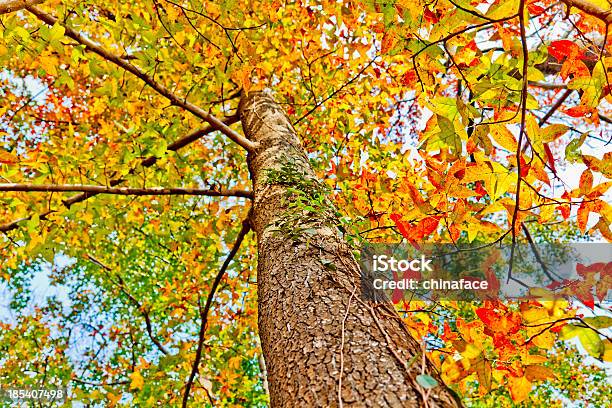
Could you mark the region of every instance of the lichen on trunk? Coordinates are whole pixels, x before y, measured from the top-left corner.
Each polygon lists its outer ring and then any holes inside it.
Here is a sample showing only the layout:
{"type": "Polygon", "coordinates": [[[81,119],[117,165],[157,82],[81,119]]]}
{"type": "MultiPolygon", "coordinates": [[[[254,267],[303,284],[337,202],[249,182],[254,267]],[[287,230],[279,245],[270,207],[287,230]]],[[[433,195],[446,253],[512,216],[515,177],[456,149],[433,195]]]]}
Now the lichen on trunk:
{"type": "MultiPolygon", "coordinates": [[[[258,92],[242,96],[239,110],[244,131],[249,140],[257,143],[257,149],[249,154],[248,162],[253,184],[254,198],[250,222],[257,235],[258,253],[257,275],[259,310],[259,331],[267,369],[271,406],[278,407],[386,406],[390,407],[411,406],[448,407],[460,406],[451,390],[442,385],[432,389],[429,395],[416,383],[416,376],[421,374],[421,363],[409,364],[413,357],[422,353],[420,344],[411,336],[391,304],[370,304],[362,295],[359,266],[338,225],[336,209],[326,196],[325,188],[318,182],[294,128],[284,112],[271,96],[258,92]]],[[[425,371],[442,384],[433,365],[428,360],[425,371]]]]}

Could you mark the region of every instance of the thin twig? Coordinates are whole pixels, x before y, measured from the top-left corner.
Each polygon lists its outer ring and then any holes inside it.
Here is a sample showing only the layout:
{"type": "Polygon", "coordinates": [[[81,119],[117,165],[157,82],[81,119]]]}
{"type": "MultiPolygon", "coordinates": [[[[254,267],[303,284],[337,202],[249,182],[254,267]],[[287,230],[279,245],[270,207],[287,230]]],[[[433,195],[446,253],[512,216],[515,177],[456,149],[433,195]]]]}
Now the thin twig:
{"type": "Polygon", "coordinates": [[[91,261],[99,266],[104,270],[109,273],[110,280],[117,285],[120,289],[140,312],[143,316],[145,320],[146,330],[149,337],[154,344],[164,355],[168,355],[170,353],[153,334],[152,323],[148,311],[127,289],[123,280],[120,275],[114,274],[118,282],[113,282],[112,277],[112,268],[97,259],[88,253],[86,257],[91,261]]]}
{"type": "Polygon", "coordinates": [[[242,226],[239,232],[233,247],[214,280],[207,298],[204,308],[200,310],[200,317],[201,321],[198,338],[198,343],[195,357],[190,375],[186,384],[182,404],[182,408],[186,408],[188,401],[191,388],[198,371],[204,345],[204,341],[208,320],[208,314],[213,302],[216,291],[230,263],[238,251],[244,238],[251,228],[248,218],[242,222],[242,226]]]}
{"type": "Polygon", "coordinates": [[[515,207],[512,216],[510,228],[512,236],[507,281],[513,280],[518,281],[512,277],[512,273],[516,240],[516,226],[520,209],[519,207],[521,183],[522,179],[521,172],[522,167],[520,158],[521,154],[523,140],[525,134],[528,88],[528,48],[526,35],[525,16],[524,10],[525,6],[525,0],[520,0],[518,13],[520,32],[523,64],[522,71],[522,89],[520,105],[521,116],[519,133],[516,152],[517,162],[517,182],[515,202],[515,207]]]}
{"type": "MultiPolygon", "coordinates": [[[[167,148],[168,151],[177,151],[183,147],[216,130],[211,126],[207,126],[190,133],[170,144],[167,148]]],[[[67,208],[76,203],[82,202],[98,193],[81,193],[62,201],[67,208]]],[[[18,228],[20,223],[29,220],[33,217],[30,215],[5,224],[0,225],[0,232],[7,232],[18,228]]],[[[154,156],[150,156],[140,161],[140,166],[145,167],[149,167],[157,163],[158,157],[154,156]]],[[[224,119],[224,123],[228,125],[235,123],[239,120],[239,116],[235,115],[224,119]]],[[[109,185],[113,187],[124,182],[124,177],[110,180],[109,185]]],[[[56,210],[50,210],[43,213],[39,214],[39,219],[44,220],[49,214],[57,212],[56,210]]],[[[133,168],[129,170],[129,174],[134,174],[138,168],[133,168]]]]}
{"type": "Polygon", "coordinates": [[[86,49],[96,54],[122,68],[139,78],[157,92],[169,100],[171,104],[182,108],[188,111],[207,122],[214,128],[220,131],[246,150],[250,152],[255,150],[256,144],[238,133],[225,124],[213,115],[194,104],[176,95],[163,85],[158,82],[151,76],[138,67],[121,58],[111,53],[73,29],[63,24],[55,17],[34,6],[28,6],[25,8],[42,21],[52,26],[59,23],[65,30],[65,35],[84,45],[86,49]]]}

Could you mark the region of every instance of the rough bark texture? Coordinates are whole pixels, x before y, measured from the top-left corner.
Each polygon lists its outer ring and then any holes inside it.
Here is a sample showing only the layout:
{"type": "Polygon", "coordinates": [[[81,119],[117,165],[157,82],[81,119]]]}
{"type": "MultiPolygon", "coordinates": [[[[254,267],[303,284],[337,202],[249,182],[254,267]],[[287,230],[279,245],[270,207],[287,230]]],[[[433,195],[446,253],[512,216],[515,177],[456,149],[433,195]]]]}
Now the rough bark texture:
{"type": "MultiPolygon", "coordinates": [[[[272,407],[325,407],[348,406],[397,407],[460,407],[451,390],[443,386],[436,387],[425,399],[425,391],[416,384],[415,377],[421,373],[421,358],[409,368],[408,363],[415,354],[421,355],[421,347],[409,334],[391,304],[373,305],[363,299],[358,265],[338,228],[334,227],[333,207],[315,213],[288,207],[289,202],[296,199],[296,193],[288,194],[287,189],[295,186],[295,179],[271,176],[282,172],[283,163],[291,163],[293,169],[302,174],[302,180],[314,180],[314,175],[297,135],[286,115],[272,98],[262,93],[252,93],[241,100],[240,113],[244,132],[250,140],[259,144],[256,150],[249,155],[249,164],[254,190],[254,200],[251,224],[258,237],[258,271],[259,331],[268,373],[269,389],[272,407]]],[[[426,372],[442,383],[432,365],[427,361],[426,372]]]]}

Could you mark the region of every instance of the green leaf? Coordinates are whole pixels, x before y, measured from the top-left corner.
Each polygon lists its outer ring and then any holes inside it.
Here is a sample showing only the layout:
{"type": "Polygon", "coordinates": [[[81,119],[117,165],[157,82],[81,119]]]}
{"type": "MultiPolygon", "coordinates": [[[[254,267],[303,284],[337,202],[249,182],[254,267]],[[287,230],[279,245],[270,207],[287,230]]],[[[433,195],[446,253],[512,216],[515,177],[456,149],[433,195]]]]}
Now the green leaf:
{"type": "Polygon", "coordinates": [[[589,328],[581,327],[574,325],[566,325],[561,330],[559,338],[563,340],[567,340],[577,336],[582,345],[589,354],[596,358],[600,358],[604,350],[604,345],[600,337],[596,332],[589,328]]]}
{"type": "Polygon", "coordinates": [[[604,350],[604,345],[600,337],[596,332],[591,329],[587,328],[580,328],[578,335],[578,337],[582,345],[589,354],[596,358],[600,358],[604,350]]]}
{"type": "Polygon", "coordinates": [[[64,35],[65,31],[64,27],[58,24],[56,24],[50,29],[48,39],[49,42],[55,41],[61,39],[64,35]]]}
{"type": "Polygon", "coordinates": [[[606,316],[597,316],[595,317],[590,317],[582,319],[589,325],[597,329],[609,328],[608,327],[612,326],[612,317],[606,316]]]}
{"type": "Polygon", "coordinates": [[[36,228],[38,227],[40,223],[40,219],[38,214],[34,214],[31,218],[31,219],[27,221],[27,228],[30,234],[34,234],[36,232],[36,228]]]}
{"type": "Polygon", "coordinates": [[[582,136],[571,141],[567,146],[565,150],[565,158],[571,163],[580,162],[582,161],[581,154],[581,146],[586,138],[588,132],[582,134],[582,136]]]}
{"type": "Polygon", "coordinates": [[[437,381],[432,376],[425,374],[421,374],[416,377],[416,380],[418,384],[425,388],[434,388],[438,386],[439,385],[437,381]]]}
{"type": "Polygon", "coordinates": [[[578,335],[578,327],[570,324],[563,327],[560,332],[559,338],[562,340],[567,340],[572,338],[578,335]]]}

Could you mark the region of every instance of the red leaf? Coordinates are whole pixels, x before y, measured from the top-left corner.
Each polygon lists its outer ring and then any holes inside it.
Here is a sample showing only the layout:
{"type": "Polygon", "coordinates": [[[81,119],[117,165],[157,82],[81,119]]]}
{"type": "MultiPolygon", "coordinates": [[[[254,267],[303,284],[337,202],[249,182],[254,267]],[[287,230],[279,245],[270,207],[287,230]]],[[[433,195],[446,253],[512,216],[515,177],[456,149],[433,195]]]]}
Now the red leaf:
{"type": "Polygon", "coordinates": [[[534,16],[537,16],[541,14],[546,10],[540,6],[532,4],[528,4],[527,7],[530,14],[534,16]]]}
{"type": "Polygon", "coordinates": [[[439,16],[435,13],[430,10],[428,10],[430,9],[426,7],[425,6],[423,15],[426,21],[433,24],[437,23],[439,20],[439,16]]]}
{"type": "Polygon", "coordinates": [[[583,59],[584,55],[581,50],[579,46],[571,41],[567,40],[557,40],[559,41],[554,41],[548,46],[548,50],[549,54],[553,56],[560,62],[565,58],[576,59],[583,59]]]}
{"type": "Polygon", "coordinates": [[[527,164],[523,156],[521,154],[519,159],[521,166],[520,176],[523,178],[527,177],[528,176],[531,165],[529,164],[527,164]]]}
{"type": "Polygon", "coordinates": [[[493,311],[489,309],[483,308],[479,308],[475,310],[475,312],[480,319],[487,326],[491,326],[493,322],[499,319],[499,315],[493,311]]]}
{"type": "Polygon", "coordinates": [[[421,220],[417,226],[416,238],[422,238],[431,235],[436,229],[439,223],[440,217],[428,217],[421,220]]]}
{"type": "Polygon", "coordinates": [[[469,139],[466,146],[467,153],[470,154],[474,153],[477,149],[477,146],[473,139],[469,139]]]}
{"type": "Polygon", "coordinates": [[[577,117],[575,118],[584,117],[587,113],[591,113],[592,109],[584,105],[580,105],[570,108],[564,110],[565,113],[572,117],[577,117]]]}
{"type": "Polygon", "coordinates": [[[586,230],[588,219],[590,211],[589,207],[587,204],[587,202],[583,201],[578,209],[577,214],[577,225],[581,232],[584,234],[586,230]]]}
{"type": "Polygon", "coordinates": [[[488,286],[489,290],[490,291],[496,294],[497,294],[500,288],[500,284],[494,271],[493,268],[490,267],[486,269],[485,274],[486,279],[489,284],[488,286]]]}
{"type": "Polygon", "coordinates": [[[576,297],[586,306],[593,310],[594,308],[595,303],[594,301],[594,297],[590,289],[592,288],[579,288],[579,290],[576,290],[576,297]]]}
{"type": "MultiPolygon", "coordinates": [[[[393,304],[397,304],[403,297],[403,292],[400,288],[399,290],[397,287],[393,290],[392,296],[392,300],[391,298],[393,304]]],[[[397,282],[399,281],[399,277],[397,272],[393,270],[393,279],[396,283],[397,282]]]]}
{"type": "Polygon", "coordinates": [[[465,168],[462,168],[454,173],[454,175],[457,179],[462,180],[465,175],[465,168]]]}
{"type": "Polygon", "coordinates": [[[457,226],[453,224],[449,227],[449,231],[450,235],[452,241],[455,242],[459,239],[461,232],[457,226]]]}
{"type": "Polygon", "coordinates": [[[555,164],[555,160],[553,155],[548,144],[549,143],[544,143],[543,145],[547,157],[548,163],[551,169],[556,176],[557,172],[556,174],[555,164]]]}
{"type": "Polygon", "coordinates": [[[576,270],[578,274],[584,278],[585,278],[588,273],[598,272],[605,269],[604,268],[608,265],[602,262],[598,262],[587,266],[579,262],[576,266],[576,270]]]}
{"type": "Polygon", "coordinates": [[[479,181],[477,181],[476,184],[475,192],[478,193],[478,197],[479,199],[486,195],[487,193],[487,192],[483,187],[482,183],[479,181]]]}
{"type": "Polygon", "coordinates": [[[402,76],[401,81],[402,85],[408,86],[412,85],[416,82],[417,78],[416,72],[413,70],[409,70],[402,76]]]}

